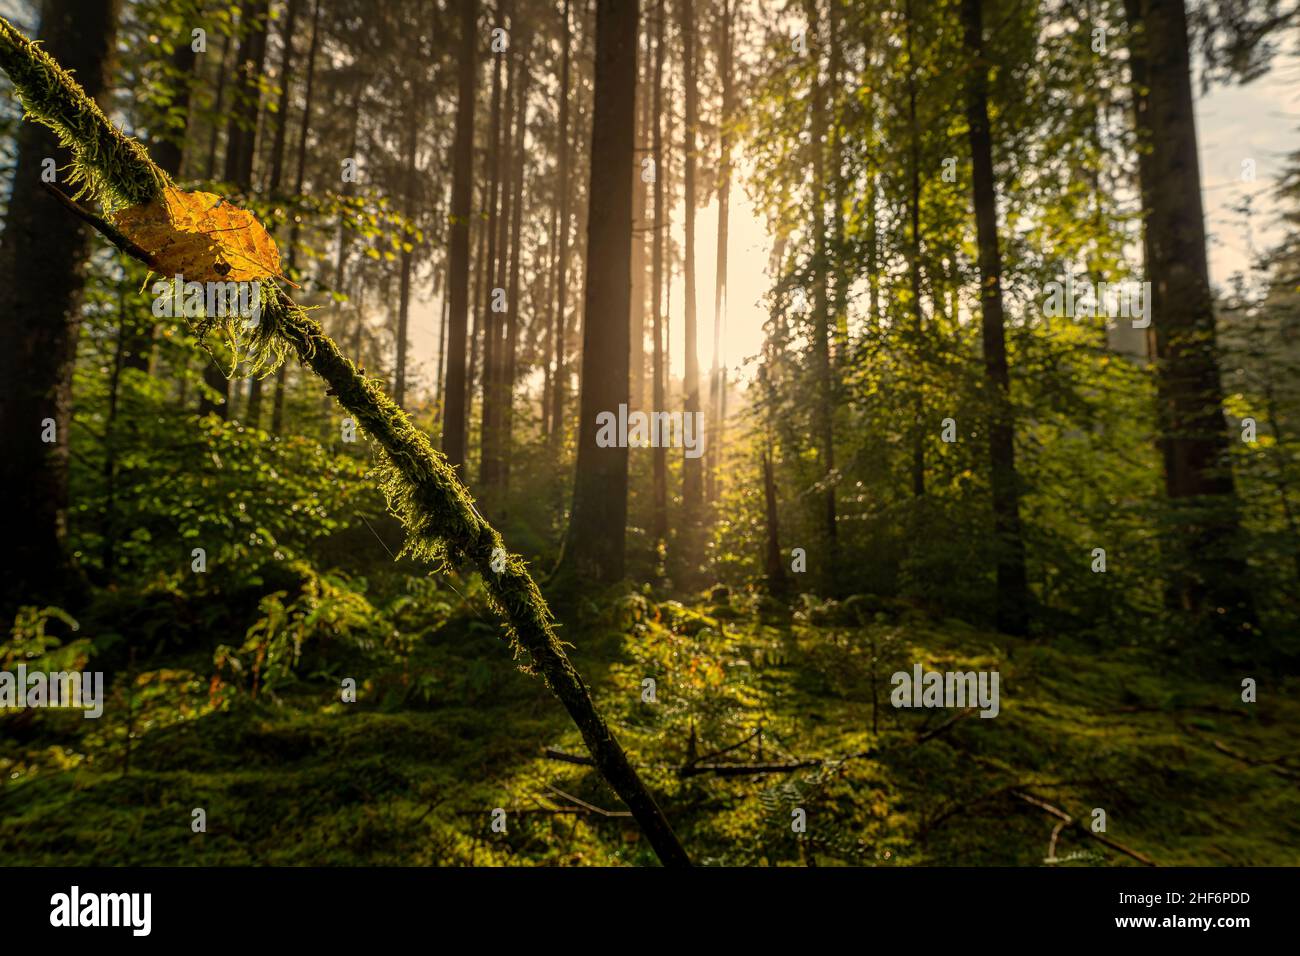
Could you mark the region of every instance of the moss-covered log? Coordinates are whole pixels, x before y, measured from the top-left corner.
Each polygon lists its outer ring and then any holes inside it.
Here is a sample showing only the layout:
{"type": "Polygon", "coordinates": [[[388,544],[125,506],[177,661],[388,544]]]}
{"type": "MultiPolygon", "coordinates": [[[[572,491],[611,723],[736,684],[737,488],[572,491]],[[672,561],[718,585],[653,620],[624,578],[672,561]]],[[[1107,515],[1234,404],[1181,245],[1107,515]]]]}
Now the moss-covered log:
{"type": "MultiPolygon", "coordinates": [[[[509,554],[500,573],[493,569],[494,556],[505,552],[500,535],[482,518],[456,472],[398,406],[346,358],[318,324],[279,287],[266,282],[261,324],[242,342],[263,372],[270,370],[291,351],[329,385],[329,392],[380,445],[380,477],[391,507],[401,517],[408,534],[405,553],[443,565],[469,560],[483,574],[494,610],[506,625],[515,653],[528,655],[527,670],[540,675],[578,726],[596,767],[626,804],[664,865],[689,865],[689,859],[655,801],[629,763],[555,635],[551,612],[522,560],[509,554]]],[[[114,127],[65,70],[5,20],[0,17],[0,66],[10,76],[28,119],[51,127],[73,154],[73,181],[107,209],[151,201],[170,180],[152,161],[143,146],[114,127]]],[[[241,334],[236,318],[224,330],[233,337],[241,334]]]]}

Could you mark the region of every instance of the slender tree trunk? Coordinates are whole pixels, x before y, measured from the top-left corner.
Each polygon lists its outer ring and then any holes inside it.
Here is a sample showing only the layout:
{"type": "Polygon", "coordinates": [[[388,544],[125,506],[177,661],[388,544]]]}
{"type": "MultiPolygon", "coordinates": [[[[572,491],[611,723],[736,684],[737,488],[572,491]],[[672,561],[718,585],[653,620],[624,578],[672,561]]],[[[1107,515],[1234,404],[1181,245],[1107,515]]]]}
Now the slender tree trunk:
{"type": "MultiPolygon", "coordinates": [[[[66,549],[69,447],[72,401],[72,376],[80,327],[85,263],[89,252],[85,230],[41,187],[45,160],[65,155],[48,129],[35,123],[21,123],[16,130],[16,160],[5,228],[0,240],[0,482],[6,497],[4,569],[0,576],[0,616],[11,622],[17,604],[78,604],[84,591],[83,581],[66,549]]],[[[44,0],[41,17],[41,38],[46,51],[74,74],[89,96],[104,98],[116,36],[118,3],[110,0],[44,0]]]]}
{"type": "MultiPolygon", "coordinates": [[[[492,83],[488,163],[490,179],[487,226],[487,294],[482,319],[482,399],[480,419],[479,466],[480,495],[491,495],[493,490],[494,440],[493,421],[497,358],[497,307],[499,298],[495,290],[501,288],[500,279],[505,258],[505,231],[501,209],[508,204],[509,187],[505,181],[503,153],[509,150],[509,118],[502,122],[503,98],[508,111],[510,100],[503,87],[503,64],[507,53],[495,51],[492,83]]],[[[509,0],[499,0],[497,7],[498,26],[505,26],[509,13],[509,0]]]]}
{"type": "Polygon", "coordinates": [[[1011,403],[1001,281],[1002,268],[997,227],[997,202],[988,109],[988,65],[984,52],[981,0],[962,0],[962,15],[965,45],[972,67],[968,75],[966,111],[973,166],[972,184],[977,233],[985,380],[990,410],[988,428],[996,554],[996,610],[998,627],[1006,633],[1021,634],[1026,630],[1029,598],[1019,506],[1018,478],[1014,458],[1014,418],[1011,403]]]}
{"type": "Polygon", "coordinates": [[[447,353],[446,392],[444,400],[445,417],[442,450],[453,467],[463,466],[466,458],[466,361],[467,313],[469,302],[469,228],[473,165],[473,128],[477,49],[477,0],[460,0],[460,57],[458,75],[458,100],[453,154],[452,196],[448,288],[450,297],[447,353]]]}
{"type": "Polygon", "coordinates": [[[280,89],[274,121],[275,128],[272,151],[272,159],[268,182],[268,193],[273,196],[278,193],[282,177],[288,119],[288,112],[294,72],[293,42],[301,0],[288,0],[284,22],[281,31],[281,40],[283,51],[279,81],[280,89]]]}
{"type": "MultiPolygon", "coordinates": [[[[655,50],[652,113],[653,132],[654,190],[654,231],[652,255],[653,391],[653,410],[665,412],[667,366],[664,342],[665,310],[662,305],[665,280],[665,246],[668,236],[669,223],[666,218],[666,171],[664,167],[663,87],[666,52],[665,33],[668,14],[666,0],[662,0],[655,14],[655,50]]],[[[666,542],[668,533],[667,486],[667,449],[659,442],[653,449],[652,470],[652,538],[656,552],[661,551],[666,542]]]]}
{"type": "Polygon", "coordinates": [[[568,373],[566,367],[568,324],[567,320],[570,219],[570,161],[569,106],[571,83],[571,59],[570,0],[564,0],[562,38],[563,46],[558,127],[560,211],[556,320],[554,339],[554,371],[553,375],[550,438],[553,448],[563,441],[563,418],[566,399],[568,373]]]}
{"type": "Polygon", "coordinates": [[[787,583],[779,540],[779,523],[775,477],[771,454],[770,439],[763,449],[761,460],[765,507],[765,574],[769,593],[776,595],[785,594],[787,583]]]}
{"type": "Polygon", "coordinates": [[[226,33],[223,44],[221,58],[217,67],[216,88],[213,104],[213,119],[210,130],[204,176],[208,180],[212,180],[216,174],[216,162],[218,141],[220,130],[220,117],[224,115],[224,102],[227,80],[230,73],[230,63],[231,53],[234,46],[234,33],[226,33]]]}
{"type": "Polygon", "coordinates": [[[245,191],[251,188],[255,152],[257,124],[261,106],[259,82],[264,68],[267,38],[269,0],[252,0],[245,9],[239,28],[246,31],[241,40],[236,62],[236,76],[235,99],[227,126],[227,146],[223,176],[226,181],[245,191]]]}
{"type": "MultiPolygon", "coordinates": [[[[819,58],[813,65],[812,86],[810,151],[812,155],[812,202],[814,245],[814,306],[813,357],[818,396],[814,417],[823,482],[822,525],[828,548],[828,559],[825,564],[824,585],[833,590],[838,548],[837,507],[835,485],[834,425],[833,412],[836,392],[830,355],[831,345],[830,259],[826,240],[827,228],[825,208],[826,160],[826,139],[828,128],[826,83],[822,81],[819,58]]],[[[805,0],[810,35],[820,37],[821,28],[817,0],[805,0]]]]}
{"type": "MultiPolygon", "coordinates": [[[[401,259],[394,387],[394,400],[400,405],[405,405],[409,317],[413,262],[413,251],[402,250],[401,259]]],[[[415,200],[416,156],[418,141],[420,110],[420,97],[417,85],[412,84],[413,101],[408,108],[408,124],[404,166],[404,190],[403,213],[407,218],[413,217],[415,200]]]]}
{"type": "Polygon", "coordinates": [[[925,495],[925,406],[921,368],[924,346],[924,321],[921,303],[920,175],[920,133],[918,120],[917,91],[914,38],[914,17],[912,1],[908,0],[905,13],[906,48],[908,64],[907,83],[909,138],[909,200],[910,240],[908,254],[908,267],[910,286],[910,307],[913,317],[913,358],[915,382],[912,400],[915,413],[912,443],[912,490],[915,497],[925,495]]]}
{"type": "Polygon", "coordinates": [[[725,320],[729,230],[729,205],[732,170],[730,125],[734,107],[734,88],[732,44],[733,26],[736,9],[734,0],[723,0],[719,36],[719,69],[722,92],[720,127],[720,154],[718,174],[718,219],[715,285],[713,353],[710,382],[712,418],[708,454],[707,494],[710,501],[715,500],[719,492],[719,473],[723,454],[726,394],[725,363],[723,359],[723,332],[725,320]]]}
{"type": "Polygon", "coordinates": [[[1170,604],[1226,638],[1248,637],[1258,626],[1241,545],[1239,505],[1228,457],[1228,436],[1217,353],[1217,334],[1208,272],[1185,9],[1182,0],[1128,0],[1126,5],[1134,38],[1134,85],[1137,93],[1137,132],[1147,160],[1139,163],[1148,279],[1151,284],[1152,331],[1157,374],[1158,411],[1167,495],[1174,514],[1174,534],[1166,558],[1170,604]]]}
{"type": "MultiPolygon", "coordinates": [[[[260,111],[260,79],[264,66],[267,36],[268,0],[255,0],[245,9],[239,27],[243,34],[236,58],[234,99],[227,124],[225,157],[223,179],[244,192],[251,190],[258,118],[260,111]]],[[[199,415],[214,414],[223,419],[230,417],[233,400],[231,381],[222,369],[217,358],[210,356],[204,370],[205,384],[218,395],[215,402],[206,391],[200,400],[199,415]]],[[[259,381],[254,379],[247,417],[254,427],[260,408],[259,381]]]]}
{"type": "Polygon", "coordinates": [[[517,78],[518,90],[515,111],[516,119],[514,171],[514,199],[512,212],[510,246],[512,252],[507,292],[508,304],[506,335],[500,387],[499,409],[501,418],[498,468],[502,507],[506,507],[513,437],[513,396],[516,374],[520,316],[520,275],[522,255],[522,223],[524,202],[527,119],[527,98],[531,77],[526,53],[521,55],[521,67],[517,78]]]}
{"type": "MultiPolygon", "coordinates": [[[[323,0],[314,0],[311,34],[307,60],[302,121],[297,145],[294,193],[300,198],[304,187],[308,136],[311,126],[315,87],[317,54],[319,50],[321,5],[323,0]]],[[[272,433],[278,435],[282,433],[288,362],[277,369],[272,418],[272,433]]],[[[295,217],[290,232],[287,266],[288,273],[292,275],[296,267],[300,228],[299,217],[295,217]]]]}
{"type": "Polygon", "coordinates": [[[626,172],[634,157],[634,101],[636,96],[638,0],[598,0],[596,21],[595,100],[592,121],[587,252],[583,336],[581,410],[574,495],[564,560],[582,581],[614,582],[623,578],[628,486],[628,448],[597,445],[598,415],[617,413],[629,398],[629,354],[630,260],[632,236],[632,183],[626,172]]]}
{"type": "MultiPolygon", "coordinates": [[[[646,222],[648,185],[645,181],[643,164],[648,155],[650,60],[647,55],[639,59],[643,71],[639,79],[634,127],[637,132],[634,161],[631,171],[633,194],[633,238],[631,274],[630,355],[630,408],[643,409],[645,401],[645,373],[646,295],[647,261],[646,251],[647,235],[646,222]]],[[[638,54],[640,58],[640,38],[638,37],[638,54]]]]}
{"type": "MultiPolygon", "coordinates": [[[[698,122],[698,94],[695,57],[696,24],[693,0],[680,0],[678,7],[682,43],[684,98],[683,150],[684,172],[684,336],[685,364],[684,369],[685,415],[693,418],[701,411],[695,251],[696,197],[696,129],[698,122]]],[[[682,524],[680,530],[678,564],[683,583],[693,583],[699,563],[700,543],[702,538],[703,468],[701,457],[688,457],[683,449],[682,524]]]]}
{"type": "MultiPolygon", "coordinates": [[[[184,156],[197,55],[191,42],[180,38],[168,62],[178,84],[166,102],[158,107],[160,116],[159,129],[154,132],[151,150],[157,165],[173,178],[179,177],[184,156]]],[[[131,315],[124,310],[119,310],[122,321],[120,328],[123,367],[148,373],[153,353],[156,325],[147,314],[131,315]]]]}

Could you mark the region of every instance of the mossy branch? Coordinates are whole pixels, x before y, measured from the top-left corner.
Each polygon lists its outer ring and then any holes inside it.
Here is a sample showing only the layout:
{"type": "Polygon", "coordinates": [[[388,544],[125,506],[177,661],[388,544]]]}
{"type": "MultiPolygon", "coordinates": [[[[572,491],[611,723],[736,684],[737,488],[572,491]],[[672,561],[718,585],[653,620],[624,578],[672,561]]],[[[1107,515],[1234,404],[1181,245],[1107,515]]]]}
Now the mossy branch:
{"type": "MultiPolygon", "coordinates": [[[[500,574],[493,569],[493,555],[505,550],[501,537],[476,510],[471,496],[445,457],[373,381],[366,379],[313,319],[278,286],[266,282],[257,344],[278,355],[291,350],[330,386],[329,391],[380,446],[380,479],[391,507],[403,521],[408,539],[403,553],[443,565],[469,559],[483,576],[493,609],[505,623],[512,648],[529,656],[528,670],[541,676],[577,725],[598,769],[628,807],[664,865],[689,865],[689,859],[654,799],[634,771],[555,635],[552,614],[522,559],[509,554],[500,574]]],[[[116,129],[70,75],[34,43],[0,17],[0,65],[10,77],[28,117],[53,129],[74,154],[74,181],[107,208],[151,201],[169,181],[140,144],[116,129]]]]}

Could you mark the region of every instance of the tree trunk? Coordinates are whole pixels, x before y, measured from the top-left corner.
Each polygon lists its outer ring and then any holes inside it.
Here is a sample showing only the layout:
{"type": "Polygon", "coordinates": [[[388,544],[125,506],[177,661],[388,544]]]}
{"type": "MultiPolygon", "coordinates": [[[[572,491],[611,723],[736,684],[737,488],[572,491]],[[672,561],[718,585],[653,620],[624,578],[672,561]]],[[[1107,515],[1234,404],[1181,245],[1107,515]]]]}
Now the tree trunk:
{"type": "MultiPolygon", "coordinates": [[[[401,261],[394,383],[394,399],[400,407],[405,405],[409,315],[414,251],[402,250],[401,261]]],[[[420,111],[420,98],[417,86],[412,84],[413,102],[407,107],[408,125],[404,164],[404,192],[403,215],[409,219],[414,216],[414,199],[416,172],[415,168],[418,140],[420,111]]]]}
{"type": "Polygon", "coordinates": [[[1182,0],[1128,0],[1127,7],[1134,37],[1135,88],[1141,78],[1147,95],[1137,97],[1136,123],[1141,147],[1148,151],[1146,162],[1139,164],[1155,359],[1157,370],[1158,413],[1167,495],[1174,514],[1174,537],[1166,557],[1170,604],[1223,637],[1246,637],[1258,627],[1240,543],[1239,505],[1228,457],[1228,436],[1217,354],[1216,327],[1208,270],[1185,12],[1182,0]]]}
{"type": "MultiPolygon", "coordinates": [[[[81,223],[69,216],[42,187],[44,160],[64,155],[51,131],[35,123],[21,123],[16,130],[16,161],[5,229],[0,238],[0,449],[0,484],[6,494],[5,571],[0,576],[0,615],[11,622],[16,604],[76,604],[85,590],[82,579],[66,550],[69,444],[72,398],[72,376],[79,333],[88,238],[81,223]],[[53,428],[52,442],[42,440],[53,428]]],[[[114,0],[45,0],[41,16],[41,38],[46,51],[74,74],[90,96],[103,98],[116,37],[118,3],[114,0]]]]}
{"type": "MultiPolygon", "coordinates": [[[[490,178],[487,221],[486,292],[482,316],[482,401],[480,418],[479,465],[480,495],[490,495],[493,489],[493,470],[495,462],[493,444],[494,389],[496,380],[498,323],[495,308],[498,299],[495,290],[501,288],[500,279],[506,255],[502,208],[508,205],[509,185],[505,182],[503,153],[509,151],[509,117],[502,123],[503,97],[508,111],[510,100],[503,90],[503,64],[507,53],[494,51],[493,78],[491,100],[488,164],[490,178]]],[[[497,7],[497,25],[504,28],[509,12],[509,0],[499,0],[497,7]]]]}
{"type": "Polygon", "coordinates": [[[1025,633],[1029,599],[1019,507],[1018,479],[1014,459],[1014,418],[1011,405],[1001,280],[1002,268],[997,227],[997,208],[988,107],[988,64],[984,56],[981,0],[962,0],[964,43],[972,64],[967,83],[966,109],[973,166],[972,184],[977,233],[985,381],[990,412],[988,426],[996,557],[996,610],[998,629],[1013,634],[1025,633]]]}
{"type": "MultiPolygon", "coordinates": [[[[307,61],[303,111],[300,135],[297,145],[294,194],[301,197],[304,185],[308,135],[311,127],[316,75],[316,64],[319,47],[320,20],[322,0],[315,0],[313,9],[312,28],[307,61]]],[[[278,435],[282,433],[285,395],[287,380],[287,362],[277,370],[272,419],[272,433],[278,435]]],[[[291,275],[295,271],[300,229],[299,217],[295,217],[290,233],[287,261],[287,273],[291,275]]]]}
{"type": "MultiPolygon", "coordinates": [[[[665,311],[663,307],[663,296],[665,280],[665,248],[669,225],[666,216],[663,121],[663,82],[666,52],[665,35],[667,16],[666,4],[661,4],[656,12],[654,76],[652,112],[653,116],[653,158],[655,171],[654,194],[654,235],[652,255],[653,389],[653,406],[655,411],[666,411],[666,386],[667,366],[664,342],[665,311]]],[[[660,443],[653,448],[652,473],[652,541],[657,553],[664,547],[668,533],[666,448],[660,443]]]]}
{"type": "MultiPolygon", "coordinates": [[[[678,7],[683,50],[684,118],[683,132],[684,190],[683,200],[685,220],[684,251],[684,414],[693,418],[701,410],[695,253],[696,189],[695,135],[698,122],[698,95],[695,58],[696,25],[693,0],[680,0],[678,7]]],[[[682,524],[680,529],[677,566],[684,584],[691,585],[697,575],[702,536],[703,466],[701,457],[687,457],[683,449],[682,524]]]]}
{"type": "MultiPolygon", "coordinates": [[[[814,245],[814,306],[813,357],[818,397],[814,417],[823,483],[822,526],[828,549],[823,582],[829,589],[833,589],[837,557],[837,507],[835,486],[834,417],[835,389],[830,355],[831,319],[829,254],[826,239],[827,225],[823,193],[826,181],[825,143],[828,127],[826,84],[821,80],[819,59],[814,61],[812,79],[810,149],[812,156],[812,209],[814,245]]],[[[820,17],[816,0],[805,0],[810,34],[820,38],[820,17]]]]}
{"type": "Polygon", "coordinates": [[[275,131],[273,141],[271,166],[269,174],[267,191],[272,197],[277,194],[281,183],[286,141],[289,102],[294,70],[293,41],[301,0],[288,0],[285,18],[281,31],[283,50],[279,81],[280,89],[275,117],[275,131]]]}
{"type": "Polygon", "coordinates": [[[469,296],[469,228],[473,166],[473,127],[476,71],[477,29],[477,0],[460,0],[460,27],[461,43],[458,74],[458,93],[453,160],[451,226],[450,234],[448,292],[450,298],[442,450],[453,467],[463,466],[466,458],[466,354],[469,296]]]}
{"type": "Polygon", "coordinates": [[[226,34],[223,42],[221,57],[217,67],[216,90],[213,105],[213,119],[210,130],[204,176],[208,180],[212,180],[216,174],[216,161],[220,124],[219,119],[224,114],[223,110],[227,79],[230,72],[229,64],[232,50],[234,46],[233,31],[226,34]]]}
{"type": "Polygon", "coordinates": [[[776,487],[773,464],[771,458],[770,442],[764,449],[762,455],[762,466],[765,506],[765,572],[769,594],[778,595],[784,594],[787,586],[783,560],[779,543],[779,529],[776,487]]]}
{"type": "Polygon", "coordinates": [[[910,284],[910,306],[913,316],[913,374],[916,380],[912,398],[915,414],[912,441],[912,489],[914,497],[925,495],[925,407],[921,368],[924,345],[924,320],[921,306],[920,217],[920,135],[917,104],[917,82],[914,43],[914,18],[912,2],[908,0],[905,12],[906,47],[908,64],[907,83],[909,133],[909,198],[910,240],[908,252],[908,268],[910,284]]]}
{"type": "MultiPolygon", "coordinates": [[[[158,109],[159,116],[158,129],[153,131],[151,151],[158,166],[173,178],[179,177],[185,152],[191,98],[198,55],[189,39],[180,37],[170,58],[170,69],[179,85],[158,109]]],[[[123,367],[146,373],[149,369],[153,352],[156,324],[147,314],[128,315],[126,310],[118,310],[122,321],[118,332],[122,337],[119,347],[123,367]]]]}
{"type": "Polygon", "coordinates": [[[519,302],[522,249],[522,223],[524,196],[527,120],[527,96],[531,78],[527,55],[522,53],[521,68],[517,78],[518,88],[515,110],[516,119],[514,172],[514,200],[512,212],[510,246],[511,250],[510,269],[507,291],[508,305],[506,335],[499,390],[500,437],[499,444],[498,482],[501,493],[501,507],[505,509],[509,480],[513,433],[513,394],[516,375],[520,314],[519,302]]]}
{"type": "Polygon", "coordinates": [[[595,100],[592,121],[589,197],[601,197],[589,207],[583,338],[581,408],[576,479],[564,560],[582,581],[613,582],[623,578],[628,486],[628,448],[597,446],[597,415],[617,412],[629,399],[629,333],[632,182],[626,172],[634,157],[634,110],[638,21],[638,0],[597,0],[595,70],[595,100]]]}
{"type": "Polygon", "coordinates": [[[254,0],[247,6],[239,28],[245,32],[240,42],[235,71],[236,79],[235,95],[227,127],[227,146],[223,176],[226,181],[245,191],[251,188],[258,116],[260,112],[260,78],[263,71],[267,44],[268,0],[254,0]]]}
{"type": "Polygon", "coordinates": [[[568,281],[570,218],[570,165],[569,107],[571,80],[571,59],[570,0],[564,0],[562,39],[563,48],[560,93],[558,140],[559,146],[559,166],[560,216],[557,288],[554,342],[554,370],[553,374],[550,441],[553,449],[563,441],[562,422],[566,400],[568,374],[566,368],[567,339],[568,281]]]}
{"type": "Polygon", "coordinates": [[[730,124],[734,107],[734,78],[732,74],[733,21],[736,13],[735,0],[724,0],[721,12],[722,21],[719,32],[719,68],[721,85],[720,154],[718,177],[718,219],[715,284],[713,354],[711,374],[711,423],[709,447],[706,457],[708,464],[708,498],[715,501],[719,492],[719,474],[724,446],[723,431],[726,414],[726,372],[722,354],[727,281],[729,226],[729,203],[732,169],[730,124]]]}

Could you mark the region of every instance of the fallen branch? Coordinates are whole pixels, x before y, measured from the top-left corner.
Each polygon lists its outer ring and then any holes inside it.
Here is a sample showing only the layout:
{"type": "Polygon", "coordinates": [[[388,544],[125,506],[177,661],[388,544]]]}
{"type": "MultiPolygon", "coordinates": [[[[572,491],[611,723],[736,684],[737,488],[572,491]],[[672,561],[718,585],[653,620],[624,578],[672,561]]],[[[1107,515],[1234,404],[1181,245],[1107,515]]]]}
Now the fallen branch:
{"type": "Polygon", "coordinates": [[[1091,829],[1063,810],[1048,803],[1040,798],[1020,790],[1012,790],[1012,796],[1040,809],[1061,821],[1065,828],[1073,828],[1115,850],[1147,866],[1156,867],[1157,863],[1143,854],[1091,829]]]}
{"type": "Polygon", "coordinates": [[[1286,756],[1270,759],[1254,758],[1230,747],[1218,740],[1212,742],[1215,749],[1224,754],[1245,763],[1250,766],[1267,769],[1278,775],[1288,779],[1300,779],[1300,774],[1287,768],[1278,765],[1282,761],[1290,758],[1286,756]]]}
{"type": "Polygon", "coordinates": [[[729,762],[708,764],[692,764],[684,766],[678,770],[678,775],[683,778],[711,773],[720,776],[745,776],[753,774],[789,773],[804,769],[822,766],[823,760],[813,759],[787,763],[733,763],[729,762]]]}
{"type": "MultiPolygon", "coordinates": [[[[493,555],[505,553],[500,535],[482,518],[455,470],[400,408],[346,358],[318,324],[275,283],[264,283],[262,323],[253,334],[254,357],[265,364],[269,352],[274,363],[290,350],[326,382],[329,391],[379,445],[384,488],[391,507],[400,515],[409,537],[403,553],[445,564],[468,559],[480,570],[494,610],[506,624],[511,645],[531,658],[530,670],[539,674],[576,723],[600,773],[629,808],[663,865],[685,866],[691,863],[666,818],[629,763],[555,635],[552,615],[523,561],[511,554],[499,573],[493,555]]],[[[149,157],[143,146],[114,126],[67,71],[4,19],[0,17],[0,66],[9,76],[28,118],[51,128],[74,153],[72,180],[103,205],[130,206],[155,200],[171,180],[149,157]]]]}

